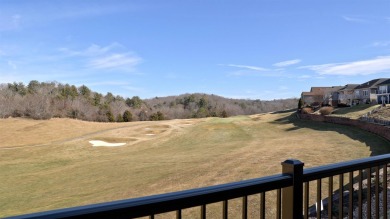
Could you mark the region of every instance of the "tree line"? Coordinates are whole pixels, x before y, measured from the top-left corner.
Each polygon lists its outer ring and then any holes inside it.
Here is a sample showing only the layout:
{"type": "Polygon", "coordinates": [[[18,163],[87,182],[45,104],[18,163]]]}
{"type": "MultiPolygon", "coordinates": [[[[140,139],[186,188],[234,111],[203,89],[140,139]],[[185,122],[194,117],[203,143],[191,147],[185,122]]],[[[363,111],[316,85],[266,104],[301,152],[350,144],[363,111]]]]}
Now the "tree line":
{"type": "Polygon", "coordinates": [[[238,115],[247,115],[295,108],[297,100],[296,98],[267,101],[242,99],[232,99],[219,96],[199,93],[164,97],[157,97],[149,99],[142,99],[136,95],[128,99],[110,92],[103,94],[93,91],[85,85],[77,87],[75,85],[63,84],[56,82],[40,82],[36,80],[32,80],[26,85],[21,82],[17,82],[4,84],[0,84],[0,118],[17,117],[23,117],[35,119],[66,118],[71,118],[89,121],[108,122],[150,121],[157,120],[213,117],[226,117],[238,115]]]}

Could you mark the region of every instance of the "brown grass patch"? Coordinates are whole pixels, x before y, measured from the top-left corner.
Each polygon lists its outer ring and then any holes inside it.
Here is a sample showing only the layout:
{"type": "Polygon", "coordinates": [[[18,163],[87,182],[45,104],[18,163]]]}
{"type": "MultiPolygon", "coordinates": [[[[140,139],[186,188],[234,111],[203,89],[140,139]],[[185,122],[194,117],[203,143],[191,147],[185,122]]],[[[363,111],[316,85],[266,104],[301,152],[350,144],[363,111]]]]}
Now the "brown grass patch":
{"type": "MultiPolygon", "coordinates": [[[[6,129],[1,126],[2,135],[19,139],[21,145],[31,145],[38,141],[48,144],[44,147],[24,147],[9,149],[0,149],[0,178],[5,180],[0,180],[0,217],[26,213],[102,202],[181,190],[237,181],[279,173],[281,169],[280,162],[290,158],[301,159],[309,167],[370,156],[376,154],[389,152],[389,142],[369,133],[349,127],[299,120],[290,113],[275,113],[261,116],[261,120],[253,121],[251,117],[244,116],[221,119],[213,118],[184,121],[195,124],[190,126],[181,126],[182,120],[172,120],[152,122],[135,122],[123,124],[92,123],[59,119],[48,121],[46,128],[38,127],[39,130],[19,131],[15,128],[6,129]],[[132,147],[98,148],[86,147],[88,139],[111,141],[131,141],[132,147]],[[152,138],[144,135],[147,127],[166,131],[152,138]],[[67,132],[64,137],[56,132],[67,132]],[[38,135],[45,132],[49,135],[45,136],[38,135]]],[[[35,121],[26,120],[19,123],[18,127],[39,124],[35,121]]],[[[232,201],[228,211],[237,212],[239,205],[232,201]]],[[[210,207],[209,215],[219,215],[213,211],[214,207],[210,207]]],[[[252,199],[255,204],[257,200],[255,195],[252,199]]],[[[8,121],[0,121],[4,125],[8,121]]]]}

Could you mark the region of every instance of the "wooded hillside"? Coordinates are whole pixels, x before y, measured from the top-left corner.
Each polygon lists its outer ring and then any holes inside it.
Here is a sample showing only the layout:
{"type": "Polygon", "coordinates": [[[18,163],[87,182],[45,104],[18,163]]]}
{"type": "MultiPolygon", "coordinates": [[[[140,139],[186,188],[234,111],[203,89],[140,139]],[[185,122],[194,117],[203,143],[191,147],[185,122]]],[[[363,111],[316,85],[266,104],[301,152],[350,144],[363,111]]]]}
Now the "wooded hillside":
{"type": "Polygon", "coordinates": [[[158,97],[143,100],[136,96],[128,98],[113,94],[109,92],[105,95],[93,91],[85,85],[77,87],[75,85],[63,84],[56,82],[41,82],[34,80],[25,85],[20,82],[4,84],[0,84],[0,118],[15,117],[26,117],[36,119],[49,119],[53,117],[66,118],[75,118],[89,121],[110,122],[120,122],[174,119],[214,117],[225,117],[237,115],[247,115],[295,108],[298,100],[294,98],[269,101],[236,99],[225,98],[221,96],[197,93],[193,94],[183,94],[178,96],[158,97]]]}

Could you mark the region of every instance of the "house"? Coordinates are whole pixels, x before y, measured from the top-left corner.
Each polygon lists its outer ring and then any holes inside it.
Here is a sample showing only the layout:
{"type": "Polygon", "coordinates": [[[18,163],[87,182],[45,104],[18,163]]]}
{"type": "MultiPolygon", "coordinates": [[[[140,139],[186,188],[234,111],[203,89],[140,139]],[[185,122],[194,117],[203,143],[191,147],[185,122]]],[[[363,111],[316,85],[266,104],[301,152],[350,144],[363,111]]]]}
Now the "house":
{"type": "Polygon", "coordinates": [[[344,87],[337,91],[338,95],[338,100],[337,104],[341,104],[352,105],[352,102],[354,98],[354,91],[357,86],[359,86],[359,84],[348,84],[344,86],[344,87]]]}
{"type": "Polygon", "coordinates": [[[336,104],[337,106],[338,94],[338,93],[334,92],[340,89],[344,87],[341,86],[334,86],[330,87],[311,87],[311,88],[310,92],[302,92],[301,95],[304,105],[312,105],[316,106],[323,105],[332,105],[336,104]]]}
{"type": "Polygon", "coordinates": [[[354,95],[353,104],[366,103],[377,103],[377,96],[379,84],[389,79],[390,78],[381,78],[379,79],[374,79],[364,83],[356,87],[354,91],[354,95]]]}
{"type": "Polygon", "coordinates": [[[382,104],[382,103],[386,103],[389,104],[390,102],[390,79],[388,79],[378,84],[379,89],[378,87],[377,99],[377,103],[382,104]]]}

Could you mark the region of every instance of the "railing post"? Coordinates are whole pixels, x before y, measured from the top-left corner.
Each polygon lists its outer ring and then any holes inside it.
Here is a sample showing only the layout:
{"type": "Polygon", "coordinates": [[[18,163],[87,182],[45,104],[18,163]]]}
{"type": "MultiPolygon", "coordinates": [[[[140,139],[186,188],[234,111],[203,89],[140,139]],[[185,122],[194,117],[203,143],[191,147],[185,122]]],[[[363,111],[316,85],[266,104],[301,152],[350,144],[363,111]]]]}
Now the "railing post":
{"type": "Polygon", "coordinates": [[[291,175],[293,178],[293,186],[282,189],[282,207],[281,205],[282,213],[282,219],[303,219],[303,169],[304,163],[298,160],[294,160],[290,159],[285,161],[281,163],[282,165],[282,173],[291,175]]]}

